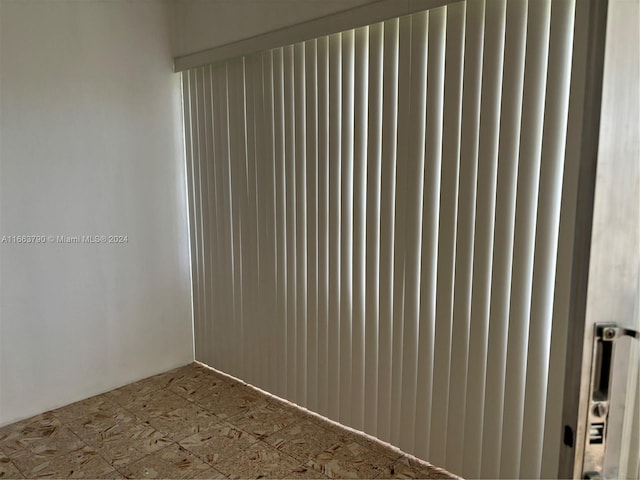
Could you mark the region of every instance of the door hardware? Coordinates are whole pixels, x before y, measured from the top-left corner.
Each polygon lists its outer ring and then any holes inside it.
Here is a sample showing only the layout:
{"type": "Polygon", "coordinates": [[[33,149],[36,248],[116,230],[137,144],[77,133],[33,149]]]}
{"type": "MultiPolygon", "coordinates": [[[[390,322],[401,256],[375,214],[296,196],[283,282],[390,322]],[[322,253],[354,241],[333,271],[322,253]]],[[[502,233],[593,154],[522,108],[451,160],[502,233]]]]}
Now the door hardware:
{"type": "Polygon", "coordinates": [[[640,332],[611,323],[597,323],[595,326],[591,372],[591,380],[589,396],[589,403],[582,474],[583,479],[601,479],[605,455],[608,422],[609,416],[611,376],[615,351],[615,345],[617,340],[624,337],[630,337],[640,341],[640,332]]]}

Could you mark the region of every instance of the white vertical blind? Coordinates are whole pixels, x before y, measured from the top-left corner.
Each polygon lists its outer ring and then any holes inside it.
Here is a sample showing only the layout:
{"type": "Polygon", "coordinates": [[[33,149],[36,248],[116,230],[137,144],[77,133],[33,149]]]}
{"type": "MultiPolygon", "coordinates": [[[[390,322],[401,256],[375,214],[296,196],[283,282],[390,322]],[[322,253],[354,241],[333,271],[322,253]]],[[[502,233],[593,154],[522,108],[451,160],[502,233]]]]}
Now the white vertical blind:
{"type": "Polygon", "coordinates": [[[463,457],[463,471],[479,471],[481,463],[482,441],[489,333],[490,316],[490,302],[492,287],[492,268],[495,225],[495,217],[500,117],[504,52],[506,1],[491,1],[486,3],[485,14],[485,28],[483,52],[482,84],[479,125],[476,212],[473,251],[473,274],[471,300],[471,318],[465,417],[463,457]]]}
{"type": "MultiPolygon", "coordinates": [[[[555,276],[557,263],[560,211],[570,86],[570,70],[572,47],[573,15],[576,0],[566,0],[561,2],[551,2],[551,12],[547,80],[541,158],[539,193],[538,197],[534,262],[529,335],[523,427],[522,451],[532,454],[522,455],[520,473],[523,478],[542,478],[542,456],[546,418],[545,405],[549,375],[555,276]]],[[[553,443],[559,445],[557,434],[553,443]]]]}
{"type": "Polygon", "coordinates": [[[340,229],[340,270],[339,348],[340,370],[339,391],[339,420],[346,424],[352,424],[351,408],[352,394],[352,352],[351,348],[353,311],[353,218],[354,126],[354,66],[355,32],[351,30],[341,34],[341,103],[336,109],[342,113],[341,130],[341,162],[340,229]]]}
{"type": "Polygon", "coordinates": [[[476,206],[477,172],[482,73],[485,0],[467,3],[465,25],[464,71],[462,98],[460,165],[458,192],[458,208],[454,279],[450,384],[448,402],[441,411],[433,408],[430,446],[433,462],[437,464],[447,464],[455,472],[461,472],[463,450],[468,361],[469,357],[471,316],[471,295],[472,291],[474,246],[473,241],[476,206]]]}
{"type": "MultiPolygon", "coordinates": [[[[407,192],[408,156],[409,122],[408,115],[397,115],[397,142],[395,204],[395,224],[393,258],[393,297],[391,375],[391,389],[390,442],[398,446],[401,432],[401,414],[402,382],[403,336],[405,305],[404,297],[405,291],[405,220],[408,215],[406,202],[407,192]]],[[[410,44],[411,34],[411,18],[403,17],[399,20],[398,51],[398,83],[397,106],[398,112],[408,112],[411,104],[410,90],[411,56],[410,44]]],[[[417,208],[415,204],[410,208],[417,208]]]]}
{"type": "Polygon", "coordinates": [[[411,16],[410,35],[411,69],[408,92],[409,96],[409,109],[408,122],[405,126],[407,139],[401,141],[408,148],[403,155],[407,158],[405,187],[406,195],[405,254],[405,309],[403,318],[402,357],[401,396],[399,430],[399,447],[404,448],[411,448],[415,437],[415,426],[418,370],[419,308],[421,253],[421,226],[423,211],[423,187],[425,174],[415,174],[425,172],[426,99],[427,95],[427,51],[429,24],[429,13],[425,12],[411,16]]]}
{"type": "Polygon", "coordinates": [[[512,272],[512,288],[510,302],[504,413],[502,437],[501,475],[516,477],[520,471],[524,408],[527,356],[529,346],[528,331],[531,321],[531,298],[536,225],[536,208],[538,197],[546,83],[546,75],[551,0],[529,2],[527,26],[526,51],[519,152],[512,272]]]}
{"type": "Polygon", "coordinates": [[[499,477],[502,446],[502,431],[505,394],[506,363],[514,236],[516,184],[518,167],[518,141],[520,133],[525,56],[527,1],[508,1],[506,8],[505,37],[505,51],[503,67],[503,82],[498,153],[498,165],[492,271],[492,285],[490,303],[490,320],[487,353],[487,369],[484,404],[483,444],[494,444],[495,449],[482,449],[481,476],[488,478],[499,477]]]}
{"type": "Polygon", "coordinates": [[[329,227],[329,136],[329,74],[328,61],[329,46],[328,37],[317,39],[318,109],[318,251],[318,301],[318,326],[319,330],[318,339],[318,413],[329,416],[329,399],[330,395],[328,378],[329,352],[329,227]]]}
{"type": "Polygon", "coordinates": [[[366,227],[367,205],[366,199],[367,189],[367,153],[368,133],[367,122],[368,118],[369,78],[369,28],[365,27],[355,31],[355,55],[354,112],[354,131],[362,133],[354,138],[354,167],[353,176],[354,180],[353,221],[353,294],[352,343],[352,425],[360,430],[364,429],[365,373],[365,297],[366,227]]]}
{"type": "Polygon", "coordinates": [[[340,106],[342,102],[342,60],[341,33],[329,37],[329,87],[328,91],[329,103],[329,191],[328,227],[329,233],[329,296],[328,327],[328,394],[329,398],[328,417],[335,419],[340,419],[340,359],[341,350],[340,337],[342,332],[340,321],[341,277],[340,273],[341,259],[341,229],[342,175],[341,156],[342,112],[340,106]]]}
{"type": "Polygon", "coordinates": [[[556,282],[570,265],[557,262],[571,74],[575,0],[467,0],[447,6],[183,72],[185,127],[193,271],[196,358],[336,420],[365,431],[465,477],[537,477],[554,469],[558,457],[543,453],[543,441],[559,428],[557,415],[546,415],[557,391],[548,386],[550,369],[563,368],[561,355],[551,356],[556,282]]]}
{"type": "Polygon", "coordinates": [[[383,119],[381,136],[382,144],[382,161],[380,196],[381,200],[380,223],[380,289],[378,381],[378,424],[377,437],[390,439],[391,423],[391,386],[392,371],[391,366],[392,346],[393,294],[394,282],[393,273],[394,263],[393,259],[395,222],[396,164],[398,78],[398,34],[399,20],[386,21],[383,26],[384,43],[383,48],[383,94],[382,105],[383,119]]]}
{"type": "Polygon", "coordinates": [[[319,278],[318,271],[318,193],[318,94],[317,41],[313,40],[306,43],[305,48],[305,61],[309,63],[305,77],[306,107],[306,193],[308,241],[307,266],[307,293],[308,297],[307,322],[308,326],[307,337],[308,346],[307,351],[307,370],[306,375],[307,405],[314,411],[318,411],[318,384],[316,380],[318,376],[318,282],[319,278]]]}
{"type": "Polygon", "coordinates": [[[363,408],[364,414],[364,430],[377,435],[378,429],[378,387],[381,304],[381,218],[381,182],[382,160],[383,90],[383,61],[384,25],[379,24],[368,27],[369,53],[368,119],[366,173],[366,239],[365,252],[366,260],[365,273],[366,277],[365,290],[366,301],[365,312],[365,393],[363,408]]]}
{"type": "MultiPolygon", "coordinates": [[[[437,259],[427,255],[422,256],[421,311],[419,350],[419,368],[421,380],[418,384],[417,423],[426,427],[416,429],[416,445],[421,455],[427,455],[430,449],[432,435],[434,444],[447,439],[439,440],[434,432],[446,430],[451,366],[452,330],[457,222],[458,192],[461,132],[462,82],[464,47],[465,3],[461,3],[447,8],[441,15],[446,17],[446,25],[430,29],[431,39],[429,45],[431,52],[427,88],[435,90],[435,95],[428,95],[428,107],[440,121],[427,123],[437,135],[429,135],[430,140],[427,146],[427,159],[435,165],[441,152],[441,179],[431,176],[427,180],[426,191],[432,191],[440,181],[440,193],[439,206],[434,200],[431,206],[438,216],[437,247],[429,246],[429,239],[436,233],[432,224],[424,223],[423,242],[427,252],[437,248],[437,259]],[[437,271],[434,288],[433,270],[437,271]],[[432,411],[440,413],[432,418],[432,411]],[[442,92],[445,96],[440,104],[442,92]],[[441,31],[444,27],[444,39],[441,31]]],[[[430,18],[435,21],[438,13],[430,12],[430,18]]]]}

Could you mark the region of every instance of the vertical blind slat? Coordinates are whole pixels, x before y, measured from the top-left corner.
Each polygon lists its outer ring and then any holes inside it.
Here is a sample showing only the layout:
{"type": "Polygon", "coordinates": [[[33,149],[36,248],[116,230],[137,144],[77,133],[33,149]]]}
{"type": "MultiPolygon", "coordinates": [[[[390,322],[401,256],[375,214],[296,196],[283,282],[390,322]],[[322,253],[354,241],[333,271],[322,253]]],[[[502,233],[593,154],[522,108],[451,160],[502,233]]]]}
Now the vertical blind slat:
{"type": "Polygon", "coordinates": [[[284,107],[284,67],[283,48],[273,50],[274,116],[275,146],[274,150],[276,203],[276,219],[277,277],[278,292],[277,297],[277,314],[281,324],[279,345],[281,354],[281,361],[282,371],[288,374],[282,375],[281,388],[282,395],[288,398],[289,390],[289,375],[290,369],[289,364],[291,360],[288,354],[288,330],[287,289],[288,285],[286,255],[287,246],[286,223],[286,191],[284,139],[285,133],[284,118],[285,114],[284,107]]]}
{"type": "MultiPolygon", "coordinates": [[[[569,285],[570,268],[567,264],[568,255],[565,247],[568,243],[566,239],[567,221],[563,221],[562,208],[558,220],[558,243],[554,276],[554,297],[551,315],[552,319],[551,336],[549,351],[549,376],[547,384],[547,391],[541,473],[542,478],[556,475],[561,446],[561,440],[556,427],[562,423],[562,402],[558,400],[563,398],[564,380],[564,365],[565,349],[568,332],[567,296],[562,295],[562,287],[569,285]]],[[[552,35],[550,41],[550,52],[554,52],[556,35],[562,37],[561,45],[556,48],[569,55],[570,59],[565,61],[566,76],[562,88],[564,95],[560,101],[566,102],[566,123],[563,127],[565,139],[561,145],[559,140],[549,149],[562,149],[563,178],[561,188],[562,196],[566,196],[564,182],[567,177],[571,178],[571,171],[565,172],[564,156],[567,152],[567,142],[569,119],[569,102],[571,87],[571,71],[575,14],[576,4],[575,0],[566,0],[567,5],[559,7],[552,5],[552,35]],[[554,26],[556,19],[565,13],[565,8],[570,8],[571,13],[565,20],[563,35],[554,26]],[[558,14],[556,8],[562,12],[558,14]]],[[[558,90],[550,92],[551,95],[560,94],[558,90]]],[[[561,198],[559,208],[565,200],[561,198]]]]}
{"type": "Polygon", "coordinates": [[[341,180],[340,229],[341,244],[340,249],[340,311],[339,315],[340,333],[339,347],[340,351],[340,400],[339,404],[340,412],[339,419],[343,423],[351,426],[352,420],[351,414],[352,370],[352,305],[353,286],[352,282],[353,272],[353,180],[354,158],[354,99],[355,35],[353,30],[341,34],[341,100],[340,104],[341,112],[341,180]]]}
{"type": "Polygon", "coordinates": [[[285,371],[284,352],[284,346],[282,342],[281,325],[284,320],[279,311],[280,283],[278,261],[279,250],[278,237],[278,220],[277,209],[278,205],[277,188],[277,161],[275,143],[276,134],[275,123],[273,51],[263,54],[263,64],[265,83],[264,87],[265,95],[265,117],[267,150],[269,157],[268,168],[267,191],[269,192],[268,203],[266,207],[268,214],[267,223],[270,228],[269,235],[269,251],[271,255],[269,262],[273,276],[265,280],[269,282],[271,295],[270,304],[273,317],[268,320],[271,341],[269,350],[273,360],[271,364],[271,387],[276,394],[284,396],[284,380],[280,372],[285,371]]]}
{"type": "MultiPolygon", "coordinates": [[[[202,86],[200,80],[202,68],[199,68],[194,76],[194,90],[196,93],[197,102],[196,107],[196,123],[198,141],[196,163],[196,187],[197,191],[196,206],[197,218],[196,216],[198,247],[198,256],[200,267],[198,274],[199,288],[198,302],[203,318],[206,318],[206,305],[207,299],[204,293],[206,290],[205,286],[206,264],[205,256],[204,231],[206,227],[202,221],[203,217],[204,204],[203,197],[203,165],[205,162],[202,157],[205,155],[204,151],[206,147],[205,130],[203,126],[204,120],[204,111],[201,100],[202,96],[202,86]]],[[[202,355],[205,350],[206,339],[205,334],[205,322],[201,322],[198,326],[200,337],[199,348],[202,355]]]]}
{"type": "MultiPolygon", "coordinates": [[[[498,173],[497,177],[492,276],[492,287],[490,305],[489,337],[487,351],[487,371],[484,406],[483,445],[501,445],[502,417],[503,413],[509,302],[511,289],[511,273],[515,211],[516,186],[522,104],[527,7],[526,0],[510,0],[507,4],[506,12],[505,49],[500,131],[500,139],[498,147],[498,173]]],[[[497,478],[499,474],[501,448],[483,448],[480,475],[484,477],[497,478]]]]}
{"type": "MultiPolygon", "coordinates": [[[[539,478],[541,474],[545,423],[539,420],[545,418],[548,377],[551,341],[554,292],[553,284],[556,271],[557,254],[564,151],[566,140],[572,35],[571,25],[574,14],[574,1],[566,1],[551,3],[551,12],[549,45],[555,45],[549,51],[539,187],[531,308],[531,316],[527,365],[522,451],[529,452],[521,461],[520,474],[523,478],[539,478]]],[[[547,439],[559,447],[559,435],[547,439]]]]}
{"type": "Polygon", "coordinates": [[[392,333],[393,309],[393,265],[395,209],[396,149],[398,78],[397,68],[398,62],[398,32],[399,23],[397,19],[384,22],[383,106],[382,149],[380,247],[380,305],[378,395],[378,426],[379,438],[389,442],[391,425],[391,387],[392,333]]]}
{"type": "Polygon", "coordinates": [[[351,406],[352,426],[360,430],[364,429],[365,375],[365,293],[366,249],[366,223],[367,207],[366,202],[367,168],[369,74],[369,27],[364,27],[355,31],[354,112],[354,162],[353,179],[353,290],[352,298],[353,304],[352,357],[352,395],[351,406]]]}
{"type": "Polygon", "coordinates": [[[261,297],[262,293],[260,281],[264,274],[263,259],[261,254],[259,205],[260,201],[259,180],[261,159],[264,148],[261,142],[262,138],[262,111],[261,90],[258,85],[263,84],[260,54],[251,55],[246,81],[247,97],[251,94],[252,99],[251,103],[252,113],[247,112],[247,118],[253,126],[254,130],[253,136],[248,136],[247,144],[251,151],[249,166],[248,187],[251,224],[251,238],[253,246],[251,253],[255,272],[252,276],[252,294],[254,298],[251,314],[252,325],[256,325],[254,333],[254,343],[253,362],[255,370],[255,384],[261,387],[265,385],[268,363],[268,357],[264,341],[266,333],[265,322],[260,320],[261,314],[258,306],[265,303],[261,297]]]}
{"type": "Polygon", "coordinates": [[[306,407],[307,403],[306,387],[307,363],[307,237],[306,198],[306,103],[305,80],[305,55],[304,44],[300,43],[294,46],[294,99],[295,119],[295,147],[294,151],[295,173],[295,178],[289,181],[295,181],[295,188],[296,262],[296,369],[297,378],[296,383],[297,388],[296,393],[297,403],[306,407]]]}
{"type": "Polygon", "coordinates": [[[329,344],[328,340],[329,318],[329,233],[329,122],[329,39],[325,37],[318,40],[318,185],[318,328],[318,412],[324,415],[329,415],[329,385],[328,381],[329,369],[329,344]]]}
{"type": "Polygon", "coordinates": [[[480,473],[487,353],[488,336],[489,332],[492,256],[494,236],[496,182],[504,49],[505,19],[506,1],[493,1],[486,4],[482,76],[482,84],[479,135],[477,189],[475,222],[473,264],[473,282],[471,298],[471,312],[467,394],[466,396],[464,441],[462,474],[468,477],[477,477],[480,473]]]}
{"type": "MultiPolygon", "coordinates": [[[[213,160],[215,153],[215,126],[213,122],[213,99],[211,66],[205,66],[204,71],[204,98],[205,116],[207,128],[207,156],[206,160],[207,166],[207,195],[208,221],[210,228],[209,244],[210,248],[210,257],[208,267],[208,280],[211,293],[205,292],[210,303],[208,309],[212,318],[215,307],[219,304],[219,277],[214,273],[219,269],[221,252],[219,238],[220,232],[218,203],[215,198],[216,188],[215,190],[216,174],[213,160]]],[[[211,346],[215,337],[216,322],[207,322],[206,345],[206,358],[212,362],[211,346]]]]}
{"type": "Polygon", "coordinates": [[[341,99],[342,89],[342,39],[341,34],[334,34],[329,39],[329,65],[328,69],[329,81],[328,89],[330,122],[329,127],[329,206],[328,214],[329,242],[329,300],[328,323],[328,382],[329,400],[328,413],[331,418],[340,418],[340,375],[341,359],[340,342],[341,328],[340,323],[341,267],[341,217],[341,193],[342,171],[341,158],[342,120],[341,99]]]}
{"type": "Polygon", "coordinates": [[[223,145],[227,130],[222,125],[221,107],[222,99],[219,94],[219,79],[218,70],[211,66],[211,104],[213,127],[213,135],[215,139],[213,155],[217,161],[213,162],[212,166],[215,171],[215,182],[214,186],[215,200],[218,218],[218,232],[216,239],[218,246],[218,256],[219,262],[218,271],[216,276],[219,290],[216,296],[216,310],[218,314],[213,318],[212,327],[213,336],[212,343],[209,347],[209,359],[227,367],[224,359],[219,358],[220,342],[219,337],[226,334],[225,324],[219,320],[219,316],[226,315],[229,293],[227,286],[228,271],[227,267],[228,257],[226,253],[228,249],[227,234],[228,236],[227,212],[223,187],[224,177],[222,168],[223,162],[219,160],[223,157],[223,145]]]}
{"type": "Polygon", "coordinates": [[[408,113],[411,100],[410,94],[411,72],[411,17],[402,17],[399,21],[398,78],[398,94],[397,107],[399,112],[406,112],[397,116],[397,140],[395,216],[394,249],[394,266],[392,350],[391,366],[392,370],[391,395],[391,421],[390,442],[397,445],[400,438],[400,427],[402,388],[402,350],[405,305],[405,252],[406,186],[408,166],[408,148],[409,128],[408,113]]]}
{"type": "Polygon", "coordinates": [[[504,421],[502,442],[503,446],[500,475],[509,478],[519,475],[520,469],[525,390],[526,362],[529,341],[530,309],[533,268],[533,260],[540,165],[549,33],[550,1],[529,2],[527,37],[521,131],[514,242],[512,288],[506,376],[504,421]]]}
{"type": "Polygon", "coordinates": [[[318,116],[317,105],[318,101],[317,80],[318,76],[317,67],[317,40],[311,40],[305,43],[305,76],[306,108],[306,198],[308,231],[307,240],[308,247],[307,254],[307,265],[308,305],[307,312],[308,318],[307,381],[306,385],[307,393],[307,405],[309,409],[318,411],[318,393],[317,389],[318,367],[318,197],[317,193],[318,163],[318,116]]]}
{"type": "Polygon", "coordinates": [[[267,111],[268,101],[266,97],[271,90],[262,87],[268,82],[265,73],[265,57],[262,53],[256,56],[254,66],[255,70],[253,87],[255,104],[254,117],[254,122],[256,126],[256,136],[255,140],[256,148],[256,200],[258,260],[258,302],[256,306],[256,321],[260,321],[260,333],[258,363],[260,384],[262,388],[269,388],[276,383],[272,375],[274,359],[273,351],[268,347],[276,341],[273,335],[275,327],[272,323],[276,317],[276,313],[273,307],[273,299],[276,293],[273,289],[275,274],[273,263],[275,252],[271,242],[274,222],[272,210],[273,204],[273,148],[269,141],[273,137],[272,116],[267,111]],[[259,306],[264,308],[262,316],[259,306]]]}
{"type": "MultiPolygon", "coordinates": [[[[218,79],[218,88],[220,103],[221,128],[225,129],[221,140],[223,147],[222,155],[219,160],[223,171],[222,179],[225,204],[226,244],[228,254],[226,278],[228,284],[226,304],[228,318],[234,321],[235,309],[234,250],[231,175],[230,154],[230,142],[229,103],[227,69],[226,63],[219,68],[218,79]]],[[[225,328],[225,334],[229,337],[225,347],[219,349],[219,355],[224,355],[228,371],[232,371],[235,367],[236,358],[230,354],[235,347],[235,334],[234,330],[235,322],[225,328]]]]}
{"type": "Polygon", "coordinates": [[[246,245],[244,259],[246,259],[245,276],[245,323],[252,326],[246,329],[245,337],[247,361],[247,381],[253,384],[259,385],[257,372],[258,368],[258,340],[260,336],[261,325],[255,323],[255,312],[257,288],[255,281],[257,272],[259,276],[259,267],[257,261],[257,248],[255,236],[255,228],[257,220],[255,209],[255,162],[256,150],[255,141],[256,135],[254,93],[253,87],[255,69],[253,65],[256,56],[246,57],[245,62],[246,66],[244,82],[244,92],[246,100],[246,115],[245,120],[247,136],[245,140],[246,148],[246,190],[243,196],[245,204],[243,210],[247,216],[243,223],[246,234],[246,245]],[[252,270],[258,266],[258,270],[254,274],[252,270]]]}
{"type": "MultiPolygon", "coordinates": [[[[194,128],[192,124],[193,118],[192,106],[194,99],[191,84],[191,78],[193,75],[193,71],[186,71],[182,76],[183,106],[186,167],[187,191],[188,196],[187,201],[189,212],[189,232],[191,264],[192,304],[194,318],[196,322],[199,321],[199,313],[197,310],[196,293],[198,283],[197,274],[199,266],[195,253],[197,243],[196,236],[195,196],[194,151],[194,128]]],[[[195,331],[196,325],[193,326],[195,331]]]]}
{"type": "Polygon", "coordinates": [[[450,111],[455,117],[461,92],[462,24],[464,9],[447,7],[429,12],[426,117],[424,189],[422,204],[423,214],[420,220],[422,231],[418,359],[418,377],[416,411],[416,451],[427,457],[431,425],[431,412],[436,393],[445,401],[440,403],[440,408],[446,407],[446,388],[441,384],[442,391],[434,389],[434,384],[450,376],[448,371],[450,340],[451,316],[441,315],[442,304],[451,304],[453,282],[443,286],[438,276],[452,275],[454,238],[449,238],[446,245],[439,245],[438,236],[447,231],[444,221],[455,229],[455,214],[446,218],[440,215],[440,209],[452,207],[442,195],[454,193],[453,202],[457,188],[457,176],[458,154],[451,151],[459,141],[459,121],[448,116],[446,126],[443,116],[445,104],[450,107],[450,111]],[[447,367],[446,375],[434,375],[434,361],[441,362],[438,368],[447,367]],[[447,59],[448,68],[445,73],[445,48],[451,37],[450,54],[447,59]],[[450,82],[445,93],[445,74],[450,82]],[[450,27],[448,21],[459,22],[450,27]],[[443,136],[446,132],[447,137],[443,144],[443,136]],[[446,260],[449,255],[449,264],[447,269],[446,260]]]}
{"type": "MultiPolygon", "coordinates": [[[[209,306],[209,296],[204,293],[208,291],[208,269],[210,245],[208,232],[209,230],[209,222],[205,221],[208,215],[207,194],[207,158],[208,140],[206,120],[206,109],[203,101],[205,97],[204,86],[204,67],[200,67],[196,77],[196,81],[198,96],[198,126],[199,150],[198,163],[199,177],[198,181],[199,187],[199,198],[200,214],[199,218],[200,232],[200,258],[202,263],[202,267],[200,275],[201,285],[201,306],[203,313],[203,317],[207,319],[209,306]]],[[[206,354],[207,330],[207,322],[202,322],[200,326],[202,339],[201,346],[201,353],[206,354]]]]}
{"type": "MultiPolygon", "coordinates": [[[[215,212],[215,204],[212,200],[212,185],[214,180],[213,167],[210,161],[213,155],[213,129],[210,102],[211,97],[209,75],[209,67],[205,66],[202,70],[201,83],[201,102],[203,106],[203,125],[205,134],[204,141],[204,155],[201,160],[202,189],[203,201],[203,219],[205,243],[204,268],[204,278],[206,286],[202,292],[205,299],[205,306],[208,313],[207,317],[210,317],[215,303],[213,296],[209,294],[215,287],[215,280],[212,275],[216,268],[215,255],[217,244],[215,237],[216,233],[215,212]]],[[[210,322],[206,322],[204,326],[204,355],[209,356],[209,347],[212,337],[212,326],[210,322]]]]}
{"type": "Polygon", "coordinates": [[[194,251],[196,260],[194,296],[194,316],[197,311],[197,318],[201,320],[194,325],[195,350],[200,356],[203,352],[203,348],[202,344],[204,340],[203,331],[203,322],[204,314],[202,288],[203,267],[202,254],[201,192],[200,173],[201,137],[199,121],[200,114],[199,109],[200,100],[198,96],[197,79],[199,71],[195,69],[190,76],[191,104],[193,136],[195,140],[192,151],[194,198],[194,207],[195,245],[194,251]]]}
{"type": "Polygon", "coordinates": [[[406,450],[414,448],[417,379],[418,331],[420,292],[421,229],[423,188],[425,178],[425,152],[427,77],[427,53],[429,13],[425,12],[411,17],[410,45],[411,69],[409,84],[410,105],[406,125],[408,139],[407,143],[406,190],[407,220],[405,227],[405,278],[406,282],[402,339],[402,370],[401,379],[402,391],[399,428],[402,433],[400,447],[406,450]]]}
{"type": "Polygon", "coordinates": [[[380,279],[380,211],[382,128],[382,90],[384,25],[380,23],[369,27],[369,77],[367,155],[366,215],[366,281],[365,287],[366,295],[365,318],[365,392],[363,409],[364,413],[364,430],[374,435],[377,435],[378,377],[378,366],[380,279]]]}
{"type": "Polygon", "coordinates": [[[247,371],[247,346],[244,341],[245,337],[245,318],[247,314],[248,306],[246,301],[248,286],[248,252],[249,248],[247,212],[247,156],[246,147],[245,96],[244,59],[238,59],[227,63],[227,86],[230,103],[229,107],[230,139],[231,191],[232,201],[234,244],[234,278],[235,290],[234,319],[236,323],[235,334],[235,347],[238,352],[234,375],[239,375],[240,372],[247,371]]]}
{"type": "Polygon", "coordinates": [[[448,412],[434,411],[432,415],[431,454],[434,462],[446,462],[455,471],[461,471],[463,449],[469,342],[474,229],[475,214],[481,90],[485,1],[468,2],[466,13],[466,23],[461,136],[464,140],[461,144],[456,252],[451,363],[451,375],[448,412]]]}
{"type": "Polygon", "coordinates": [[[284,106],[284,134],[285,178],[286,229],[287,247],[284,252],[287,268],[287,341],[288,363],[287,367],[288,383],[288,395],[293,401],[297,401],[297,316],[296,318],[298,300],[296,296],[298,275],[296,269],[297,250],[296,209],[296,168],[295,148],[296,138],[295,106],[294,51],[294,46],[287,46],[283,50],[284,106]]]}

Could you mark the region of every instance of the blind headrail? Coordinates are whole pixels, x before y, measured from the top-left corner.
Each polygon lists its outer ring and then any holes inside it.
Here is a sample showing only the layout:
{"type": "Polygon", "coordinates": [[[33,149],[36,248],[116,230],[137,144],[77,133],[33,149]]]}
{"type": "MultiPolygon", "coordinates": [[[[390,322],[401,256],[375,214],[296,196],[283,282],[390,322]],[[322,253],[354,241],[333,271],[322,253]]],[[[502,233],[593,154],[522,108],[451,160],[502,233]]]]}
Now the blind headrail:
{"type": "Polygon", "coordinates": [[[214,64],[232,58],[287,45],[368,25],[414,13],[457,3],[465,0],[379,0],[367,4],[268,32],[244,39],[174,58],[174,72],[180,72],[205,65],[214,64]]]}

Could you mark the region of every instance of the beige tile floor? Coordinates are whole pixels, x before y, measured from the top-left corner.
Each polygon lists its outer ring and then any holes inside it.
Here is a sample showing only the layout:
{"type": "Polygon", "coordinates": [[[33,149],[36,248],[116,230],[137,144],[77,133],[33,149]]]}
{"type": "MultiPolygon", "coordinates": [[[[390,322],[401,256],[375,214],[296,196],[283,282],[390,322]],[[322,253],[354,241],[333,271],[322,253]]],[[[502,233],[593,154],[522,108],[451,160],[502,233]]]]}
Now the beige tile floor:
{"type": "Polygon", "coordinates": [[[212,478],[315,478],[457,478],[443,471],[369,438],[346,429],[197,364],[188,365],[5,427],[0,429],[0,478],[212,478]]]}

